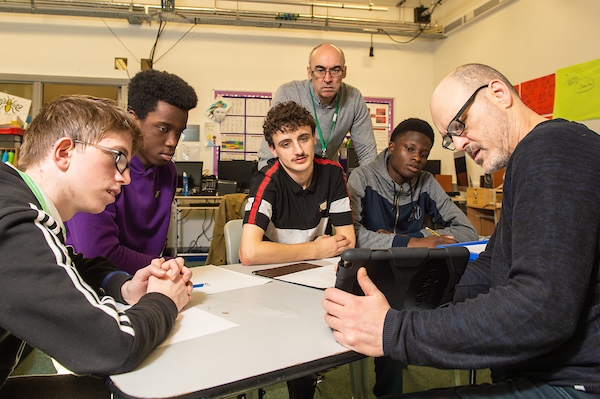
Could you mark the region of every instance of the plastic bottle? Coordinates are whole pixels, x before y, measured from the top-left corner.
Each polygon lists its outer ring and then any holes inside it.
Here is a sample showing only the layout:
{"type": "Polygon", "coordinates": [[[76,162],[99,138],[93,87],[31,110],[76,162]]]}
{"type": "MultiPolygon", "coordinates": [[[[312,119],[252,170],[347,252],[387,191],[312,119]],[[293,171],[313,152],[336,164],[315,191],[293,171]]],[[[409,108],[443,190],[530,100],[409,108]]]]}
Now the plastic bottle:
{"type": "Polygon", "coordinates": [[[182,175],[183,183],[183,196],[188,196],[189,194],[189,184],[188,177],[185,171],[182,175]]]}

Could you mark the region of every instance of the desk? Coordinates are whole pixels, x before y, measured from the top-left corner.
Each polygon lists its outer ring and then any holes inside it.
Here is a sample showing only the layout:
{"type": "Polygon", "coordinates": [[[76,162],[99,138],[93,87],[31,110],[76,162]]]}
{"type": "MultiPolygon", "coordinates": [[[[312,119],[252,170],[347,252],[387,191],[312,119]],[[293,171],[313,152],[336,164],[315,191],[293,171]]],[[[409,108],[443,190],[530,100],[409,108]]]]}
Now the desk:
{"type": "Polygon", "coordinates": [[[172,209],[173,219],[173,226],[171,240],[173,247],[173,256],[180,256],[185,254],[179,254],[179,237],[183,237],[182,225],[180,216],[183,211],[208,210],[213,211],[211,217],[214,218],[214,215],[221,201],[222,196],[187,196],[175,195],[172,209]]]}
{"type": "MultiPolygon", "coordinates": [[[[364,358],[364,356],[348,350],[335,341],[331,331],[323,319],[324,311],[321,306],[324,291],[273,280],[268,284],[210,295],[194,291],[192,300],[188,306],[195,306],[236,323],[237,327],[154,350],[145,361],[132,372],[111,376],[111,388],[115,398],[145,397],[150,398],[180,397],[191,398],[228,396],[296,378],[364,358]]],[[[247,273],[266,266],[247,267],[237,264],[222,267],[247,273]]]]}

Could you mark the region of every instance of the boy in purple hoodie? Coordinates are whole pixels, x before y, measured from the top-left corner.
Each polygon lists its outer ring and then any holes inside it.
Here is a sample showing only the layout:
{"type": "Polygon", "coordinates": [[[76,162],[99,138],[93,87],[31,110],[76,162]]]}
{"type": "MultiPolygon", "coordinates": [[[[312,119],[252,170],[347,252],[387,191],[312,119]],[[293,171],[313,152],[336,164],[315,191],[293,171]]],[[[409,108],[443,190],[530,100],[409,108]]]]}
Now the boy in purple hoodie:
{"type": "Polygon", "coordinates": [[[135,75],[130,82],[128,93],[129,112],[136,119],[143,134],[143,143],[136,155],[132,158],[130,168],[131,184],[123,187],[114,204],[108,205],[104,212],[95,215],[84,213],[77,213],[67,224],[67,244],[72,245],[76,251],[88,257],[103,256],[112,260],[119,268],[132,274],[137,270],[149,264],[151,260],[161,255],[165,245],[170,221],[171,207],[177,184],[177,172],[172,160],[181,134],[187,125],[188,111],[197,106],[197,97],[193,88],[176,75],[154,70],[144,70],[135,75]]]}

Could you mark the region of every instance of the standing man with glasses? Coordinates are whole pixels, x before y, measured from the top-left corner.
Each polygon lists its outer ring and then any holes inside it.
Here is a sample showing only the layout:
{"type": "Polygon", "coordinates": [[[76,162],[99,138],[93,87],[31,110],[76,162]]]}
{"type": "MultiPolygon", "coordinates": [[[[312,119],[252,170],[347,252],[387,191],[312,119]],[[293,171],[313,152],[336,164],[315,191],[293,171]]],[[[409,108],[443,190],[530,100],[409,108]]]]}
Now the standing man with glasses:
{"type": "Polygon", "coordinates": [[[77,214],[67,224],[67,242],[86,257],[103,256],[109,258],[122,270],[132,273],[148,264],[152,259],[161,256],[166,243],[171,214],[171,206],[177,185],[177,170],[172,161],[180,137],[187,124],[189,110],[197,106],[197,97],[194,89],[179,77],[170,73],[153,70],[144,70],[135,75],[129,84],[128,97],[129,113],[136,119],[143,134],[143,141],[139,152],[132,158],[130,167],[131,184],[125,187],[117,197],[115,203],[108,206],[104,212],[95,215],[84,213],[77,214]]]}
{"type": "Polygon", "coordinates": [[[358,271],[358,281],[366,295],[358,297],[336,289],[326,289],[323,305],[326,311],[325,319],[339,342],[350,349],[371,356],[387,355],[405,363],[449,369],[491,369],[493,384],[461,387],[402,396],[402,398],[525,399],[542,398],[600,398],[600,189],[600,136],[583,125],[562,119],[548,120],[527,107],[521,100],[511,83],[495,69],[481,64],[469,64],[458,68],[442,80],[432,95],[431,110],[434,123],[442,135],[446,147],[464,151],[488,173],[506,167],[501,215],[500,220],[485,250],[476,261],[470,263],[455,290],[454,303],[439,309],[420,311],[392,310],[385,298],[369,279],[364,269],[358,271]]]}
{"type": "MultiPolygon", "coordinates": [[[[345,57],[343,51],[333,44],[325,43],[314,48],[309,55],[309,64],[307,68],[308,79],[300,81],[291,81],[279,87],[273,99],[272,106],[284,102],[293,101],[307,109],[316,121],[317,144],[315,146],[315,154],[325,158],[337,161],[338,152],[347,133],[350,132],[352,142],[357,153],[360,164],[367,164],[376,158],[377,150],[370,115],[364,99],[358,89],[342,82],[346,75],[345,57]]],[[[264,139],[259,154],[259,170],[267,164],[268,159],[274,158],[267,143],[264,139]]]]}

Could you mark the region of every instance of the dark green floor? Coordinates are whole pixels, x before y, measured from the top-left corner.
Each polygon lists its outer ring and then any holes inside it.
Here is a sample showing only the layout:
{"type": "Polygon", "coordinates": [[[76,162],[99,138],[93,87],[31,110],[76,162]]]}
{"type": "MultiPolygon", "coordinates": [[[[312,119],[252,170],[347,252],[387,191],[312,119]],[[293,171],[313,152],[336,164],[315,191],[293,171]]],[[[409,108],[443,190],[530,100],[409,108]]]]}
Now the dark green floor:
{"type": "MultiPolygon", "coordinates": [[[[403,373],[404,392],[415,392],[440,387],[453,386],[453,371],[439,370],[426,367],[417,367],[409,366],[403,373]]],[[[314,399],[343,399],[352,397],[350,385],[349,367],[345,365],[329,371],[323,375],[317,387],[314,399]]],[[[54,374],[55,370],[50,359],[41,352],[34,349],[20,364],[15,371],[14,375],[39,374],[54,374]]],[[[283,383],[265,387],[266,394],[265,399],[288,399],[287,385],[283,383]]],[[[477,383],[490,382],[489,371],[483,370],[477,372],[477,383]]],[[[373,359],[368,359],[369,369],[369,379],[371,388],[374,382],[373,359]]],[[[469,377],[468,371],[460,371],[460,384],[467,384],[469,377]]]]}

